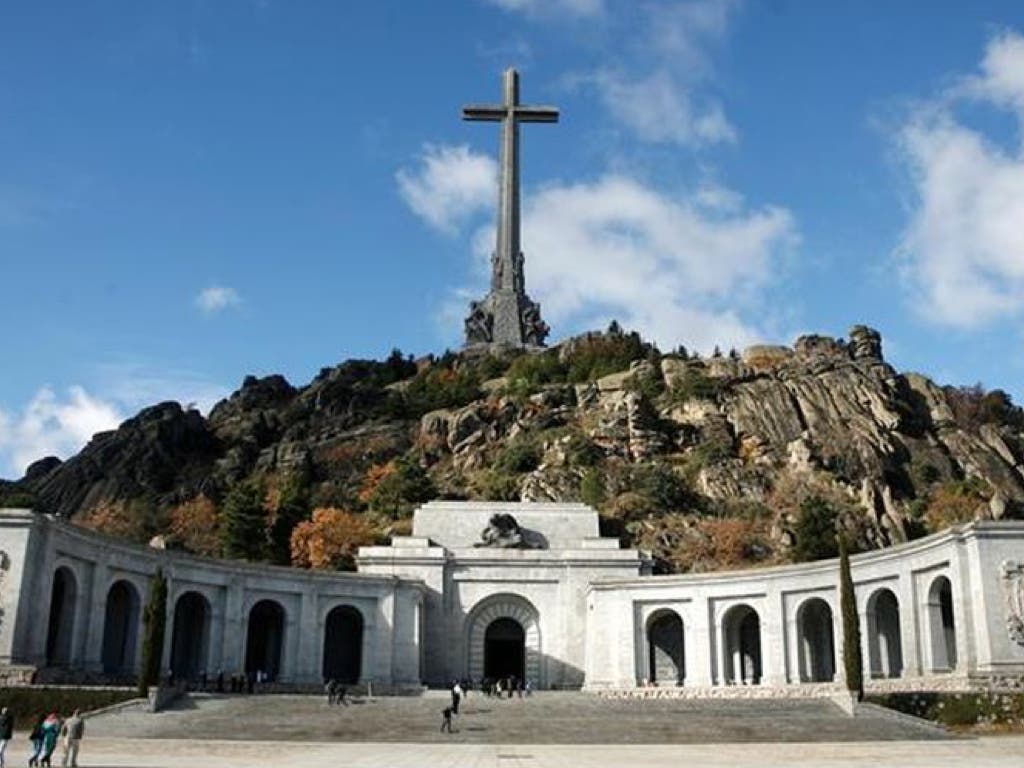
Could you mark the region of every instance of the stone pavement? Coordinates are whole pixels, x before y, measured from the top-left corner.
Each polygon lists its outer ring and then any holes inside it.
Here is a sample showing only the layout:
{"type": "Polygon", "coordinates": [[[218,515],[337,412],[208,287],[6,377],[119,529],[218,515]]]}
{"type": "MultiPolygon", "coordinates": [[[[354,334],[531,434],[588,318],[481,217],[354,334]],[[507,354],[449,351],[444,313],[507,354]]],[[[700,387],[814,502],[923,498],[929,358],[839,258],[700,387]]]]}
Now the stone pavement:
{"type": "MultiPolygon", "coordinates": [[[[1019,768],[1024,762],[1024,736],[964,740],[864,742],[859,743],[652,745],[528,745],[320,743],[287,743],[260,741],[170,740],[87,738],[83,744],[81,764],[86,768],[130,766],[137,768],[262,768],[340,768],[453,768],[460,765],[472,768],[633,768],[683,766],[749,768],[777,768],[797,766],[836,768],[1019,768]]],[[[13,746],[24,747],[23,740],[13,746]]],[[[9,749],[9,761],[15,753],[9,749]]]]}
{"type": "Polygon", "coordinates": [[[635,700],[605,699],[577,692],[541,692],[525,698],[491,699],[474,692],[463,704],[455,724],[457,734],[440,733],[441,711],[451,700],[446,692],[432,691],[422,696],[357,699],[347,707],[328,707],[322,697],[290,695],[192,697],[171,710],[154,715],[140,710],[123,710],[89,719],[89,735],[114,738],[260,739],[287,742],[387,742],[509,744],[697,744],[751,742],[826,742],[946,739],[945,733],[870,712],[851,719],[829,700],[635,700]]]}

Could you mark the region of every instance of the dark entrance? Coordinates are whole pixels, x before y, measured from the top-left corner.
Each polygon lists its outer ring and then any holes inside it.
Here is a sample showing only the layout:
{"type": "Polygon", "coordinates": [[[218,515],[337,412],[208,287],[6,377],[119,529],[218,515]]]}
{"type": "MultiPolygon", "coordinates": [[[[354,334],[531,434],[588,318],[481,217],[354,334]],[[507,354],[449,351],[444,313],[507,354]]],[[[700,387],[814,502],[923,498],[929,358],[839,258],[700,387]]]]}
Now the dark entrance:
{"type": "Polygon", "coordinates": [[[684,655],[684,630],[682,620],[675,612],[667,611],[657,615],[650,621],[648,630],[649,648],[649,680],[654,683],[667,684],[681,684],[685,676],[684,655]]]}
{"type": "Polygon", "coordinates": [[[106,603],[102,652],[103,669],[106,674],[123,674],[131,671],[134,663],[139,614],[139,598],[134,586],[123,580],[115,583],[109,590],[106,603]]]}
{"type": "Polygon", "coordinates": [[[179,598],[175,606],[172,639],[171,668],[175,676],[182,679],[191,680],[197,678],[205,668],[205,663],[209,622],[209,610],[207,599],[197,592],[187,592],[179,598]]]}
{"type": "Polygon", "coordinates": [[[359,611],[351,606],[339,606],[331,610],[326,619],[322,671],[325,680],[330,679],[348,684],[358,683],[361,673],[361,653],[363,638],[363,618],[359,611]]]}
{"type": "Polygon", "coordinates": [[[262,600],[255,604],[250,612],[248,624],[245,668],[247,672],[262,672],[269,676],[269,680],[275,680],[279,672],[284,630],[284,610],[279,604],[271,600],[262,600]]]}
{"type": "Polygon", "coordinates": [[[516,620],[509,618],[497,618],[486,628],[484,642],[484,674],[486,678],[496,679],[514,676],[520,680],[525,680],[525,630],[516,620]]]}
{"type": "Polygon", "coordinates": [[[71,663],[72,641],[75,615],[75,604],[77,597],[77,587],[74,576],[68,568],[60,567],[55,572],[51,594],[46,650],[46,660],[48,665],[65,665],[71,663]]]}

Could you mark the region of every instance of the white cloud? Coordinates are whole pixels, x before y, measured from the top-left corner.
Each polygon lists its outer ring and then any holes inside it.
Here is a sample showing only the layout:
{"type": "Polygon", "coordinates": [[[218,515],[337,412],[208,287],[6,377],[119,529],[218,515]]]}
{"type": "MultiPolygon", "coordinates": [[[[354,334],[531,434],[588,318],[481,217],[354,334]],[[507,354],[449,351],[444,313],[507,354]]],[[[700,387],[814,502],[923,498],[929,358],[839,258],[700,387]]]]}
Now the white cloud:
{"type": "Polygon", "coordinates": [[[918,106],[898,133],[897,152],[911,180],[915,201],[897,253],[915,306],[924,317],[938,324],[967,329],[981,327],[1001,319],[1020,316],[1024,307],[1024,237],[1020,226],[1024,219],[1024,153],[1020,144],[1005,149],[981,131],[966,125],[956,110],[972,101],[1016,112],[1018,134],[1024,130],[1024,37],[1008,32],[990,40],[978,75],[961,80],[935,100],[918,106]]]}
{"type": "Polygon", "coordinates": [[[69,386],[62,396],[50,386],[43,386],[20,411],[0,409],[0,476],[20,477],[29,464],[49,454],[65,459],[79,451],[96,432],[115,428],[123,421],[143,408],[160,402],[173,400],[207,413],[214,404],[228,395],[231,390],[193,372],[175,371],[168,373],[140,363],[119,363],[96,366],[97,387],[91,391],[80,385],[69,386]]]}
{"type": "Polygon", "coordinates": [[[472,152],[468,146],[442,146],[426,145],[420,160],[420,167],[413,171],[402,169],[397,172],[396,176],[401,196],[411,209],[435,228],[448,234],[456,234],[466,219],[478,211],[492,208],[496,197],[497,163],[489,156],[472,152]]]}
{"type": "Polygon", "coordinates": [[[204,313],[211,314],[230,308],[240,306],[241,298],[234,288],[223,286],[210,286],[200,291],[196,298],[196,304],[204,313]]]}
{"type": "Polygon", "coordinates": [[[533,17],[560,15],[582,18],[591,18],[603,15],[605,8],[604,0],[486,0],[491,4],[510,12],[520,12],[533,17]]]}
{"type": "MultiPolygon", "coordinates": [[[[624,175],[608,175],[590,183],[548,185],[524,198],[523,231],[529,291],[541,301],[546,319],[557,326],[591,328],[615,318],[670,348],[681,342],[706,351],[716,344],[742,346],[759,337],[760,322],[748,323],[733,307],[756,306],[780,267],[781,256],[796,242],[796,228],[790,212],[780,208],[749,209],[737,193],[721,186],[706,185],[688,194],[671,196],[624,175]]],[[[486,264],[493,246],[493,225],[476,228],[470,239],[478,268],[486,264]]],[[[443,309],[442,317],[453,322],[464,314],[464,294],[460,313],[453,303],[443,309]]],[[[469,217],[479,208],[458,212],[458,217],[469,217]]],[[[432,225],[431,217],[412,208],[432,225]]],[[[442,166],[436,172],[447,177],[442,166]]]]}
{"type": "Polygon", "coordinates": [[[632,130],[639,139],[655,143],[673,143],[692,147],[736,141],[736,130],[727,119],[721,106],[714,102],[697,105],[692,92],[683,86],[666,70],[662,69],[640,79],[632,79],[619,72],[602,71],[585,78],[597,87],[600,99],[608,111],[620,122],[632,130]]]}
{"type": "Polygon", "coordinates": [[[123,420],[123,416],[114,404],[95,397],[79,386],[70,386],[62,399],[48,386],[40,389],[19,415],[0,413],[0,456],[6,457],[6,467],[19,477],[32,461],[49,455],[66,456],[82,447],[95,433],[114,428],[123,420]]]}

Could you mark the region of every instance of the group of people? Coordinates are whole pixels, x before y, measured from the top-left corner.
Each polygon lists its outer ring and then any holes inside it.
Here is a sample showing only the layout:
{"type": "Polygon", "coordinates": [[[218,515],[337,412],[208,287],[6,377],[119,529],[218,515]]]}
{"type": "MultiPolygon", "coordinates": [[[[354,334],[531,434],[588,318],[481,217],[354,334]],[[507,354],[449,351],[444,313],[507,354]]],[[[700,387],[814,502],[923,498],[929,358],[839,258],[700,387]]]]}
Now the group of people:
{"type": "MultiPolygon", "coordinates": [[[[233,674],[229,678],[225,677],[223,670],[218,670],[216,675],[211,679],[205,670],[199,673],[198,679],[193,678],[187,681],[187,687],[204,692],[211,691],[219,693],[260,693],[262,688],[272,680],[270,674],[261,670],[251,670],[246,673],[233,674]]],[[[174,671],[169,669],[165,677],[168,686],[172,688],[175,683],[174,671]]]]}
{"type": "MultiPolygon", "coordinates": [[[[507,697],[512,698],[514,694],[520,697],[531,695],[532,687],[529,680],[521,681],[514,675],[502,678],[484,678],[480,684],[480,688],[486,696],[500,698],[507,693],[507,697]]],[[[442,717],[441,732],[453,733],[453,717],[458,715],[461,700],[468,696],[469,691],[473,689],[473,680],[453,680],[450,687],[451,697],[451,705],[442,710],[442,717]]]]}
{"type": "MultiPolygon", "coordinates": [[[[63,750],[61,765],[65,768],[77,768],[79,751],[85,728],[85,722],[77,708],[69,718],[63,720],[56,711],[37,718],[29,735],[31,750],[28,762],[29,766],[52,766],[52,757],[59,743],[63,750]]],[[[0,768],[5,768],[7,746],[13,740],[14,727],[14,717],[7,707],[1,707],[0,712],[0,768]]]]}

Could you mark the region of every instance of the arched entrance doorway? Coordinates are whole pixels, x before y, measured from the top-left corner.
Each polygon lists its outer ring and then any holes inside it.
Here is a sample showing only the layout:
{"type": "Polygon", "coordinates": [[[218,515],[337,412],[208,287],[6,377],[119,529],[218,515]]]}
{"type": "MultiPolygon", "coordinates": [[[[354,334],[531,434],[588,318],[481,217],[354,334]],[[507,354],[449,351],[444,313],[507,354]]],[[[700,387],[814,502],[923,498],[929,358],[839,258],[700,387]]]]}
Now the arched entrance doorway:
{"type": "Polygon", "coordinates": [[[206,662],[210,617],[210,607],[206,598],[198,592],[190,591],[180,596],[175,605],[172,635],[171,658],[171,670],[178,679],[193,680],[206,668],[206,662]]]}
{"type": "Polygon", "coordinates": [[[62,666],[70,664],[72,657],[72,645],[77,597],[77,582],[73,573],[67,566],[61,566],[55,572],[52,586],[46,646],[46,664],[54,666],[62,666]]]}
{"type": "Polygon", "coordinates": [[[540,688],[546,685],[541,662],[541,642],[538,613],[531,603],[520,596],[508,594],[498,594],[480,601],[470,612],[466,621],[467,675],[477,682],[502,667],[495,667],[501,648],[511,651],[514,642],[522,649],[523,661],[518,663],[518,651],[513,654],[510,661],[501,662],[511,667],[520,664],[522,672],[516,676],[529,681],[534,688],[540,688]],[[492,653],[488,653],[488,637],[497,643],[491,647],[492,653]]]}
{"type": "Polygon", "coordinates": [[[102,653],[102,662],[104,673],[114,675],[130,673],[134,670],[139,622],[140,600],[139,594],[132,584],[120,579],[112,585],[108,592],[105,611],[102,653]]]}
{"type": "Polygon", "coordinates": [[[887,588],[882,588],[873,593],[867,602],[868,641],[871,678],[892,678],[902,676],[903,667],[899,604],[895,594],[887,588]]]}
{"type": "Polygon", "coordinates": [[[761,644],[759,615],[750,605],[742,604],[729,609],[723,618],[724,660],[725,683],[736,685],[755,685],[760,683],[762,675],[761,644]]]}
{"type": "Polygon", "coordinates": [[[681,685],[685,677],[685,661],[684,628],[682,620],[678,614],[670,610],[656,612],[649,620],[647,627],[648,651],[648,660],[647,679],[652,683],[664,685],[681,685]]]}
{"type": "Polygon", "coordinates": [[[525,630],[515,619],[504,617],[493,620],[486,628],[484,642],[484,678],[501,679],[511,677],[523,680],[525,675],[525,630]]]}
{"type": "Polygon", "coordinates": [[[802,603],[797,614],[800,681],[805,682],[833,682],[835,675],[836,667],[834,641],[833,616],[831,608],[825,600],[818,598],[812,598],[802,603]]]}
{"type": "Polygon", "coordinates": [[[361,676],[361,666],[364,625],[362,614],[352,606],[344,605],[333,608],[326,617],[322,663],[322,673],[325,680],[331,679],[348,684],[358,683],[361,676]]]}
{"type": "Polygon", "coordinates": [[[931,646],[931,672],[951,672],[957,665],[957,653],[951,581],[945,576],[939,576],[931,584],[928,597],[928,616],[931,646]]]}
{"type": "Polygon", "coordinates": [[[283,607],[273,600],[261,600],[254,605],[250,612],[248,621],[245,666],[246,673],[264,672],[271,681],[276,679],[280,671],[282,650],[284,639],[285,615],[283,607]]]}

